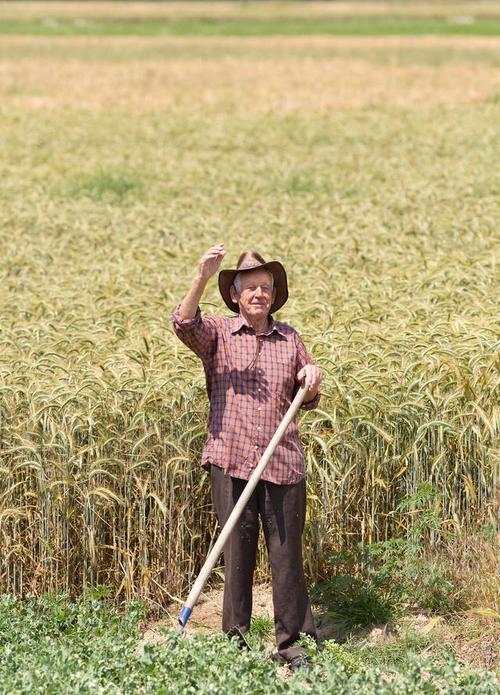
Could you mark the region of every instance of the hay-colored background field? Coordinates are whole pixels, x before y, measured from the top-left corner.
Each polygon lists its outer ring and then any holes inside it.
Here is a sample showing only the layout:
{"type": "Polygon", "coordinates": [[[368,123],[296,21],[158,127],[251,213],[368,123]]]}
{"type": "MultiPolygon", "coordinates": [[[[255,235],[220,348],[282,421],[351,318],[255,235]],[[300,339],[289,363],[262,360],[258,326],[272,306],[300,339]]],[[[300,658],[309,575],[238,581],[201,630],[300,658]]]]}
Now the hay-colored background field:
{"type": "Polygon", "coordinates": [[[176,2],[23,2],[0,2],[0,11],[3,18],[44,18],[52,16],[75,17],[133,17],[137,18],[162,17],[226,17],[265,18],[349,16],[385,16],[389,15],[404,16],[492,16],[498,9],[494,0],[459,1],[454,0],[433,2],[403,1],[394,0],[387,2],[380,1],[314,2],[186,2],[182,1],[176,2]]]}
{"type": "MultiPolygon", "coordinates": [[[[498,478],[499,378],[498,277],[500,44],[497,38],[211,38],[35,38],[3,36],[0,48],[0,237],[2,242],[0,302],[0,588],[19,592],[67,589],[76,593],[86,584],[109,583],[123,598],[139,595],[162,603],[184,592],[202,562],[214,530],[206,480],[196,466],[205,433],[206,409],[202,368],[172,335],[168,315],[187,288],[198,257],[214,241],[225,240],[231,264],[244,246],[258,247],[266,256],[281,258],[289,270],[292,299],[278,317],[297,325],[325,374],[322,407],[302,422],[309,469],[310,510],[306,535],[306,565],[311,578],[320,575],[331,550],[409,533],[421,515],[432,512],[440,523],[424,532],[434,548],[446,532],[465,534],[495,519],[498,478]],[[398,505],[427,481],[436,492],[408,512],[398,505]]],[[[223,310],[213,286],[203,310],[223,310]]],[[[203,4],[204,11],[230,11],[229,6],[203,4]]],[[[39,3],[18,11],[41,12],[39,3]]],[[[101,11],[85,2],[78,10],[101,11]]]]}
{"type": "Polygon", "coordinates": [[[500,92],[500,39],[482,38],[471,39],[445,38],[396,40],[283,37],[240,40],[227,38],[214,39],[64,38],[54,41],[16,37],[3,39],[3,68],[0,74],[0,97],[3,103],[22,108],[45,108],[127,109],[150,111],[166,109],[170,112],[209,110],[218,112],[292,114],[306,113],[329,114],[333,109],[401,107],[426,108],[431,106],[495,102],[500,92]]]}

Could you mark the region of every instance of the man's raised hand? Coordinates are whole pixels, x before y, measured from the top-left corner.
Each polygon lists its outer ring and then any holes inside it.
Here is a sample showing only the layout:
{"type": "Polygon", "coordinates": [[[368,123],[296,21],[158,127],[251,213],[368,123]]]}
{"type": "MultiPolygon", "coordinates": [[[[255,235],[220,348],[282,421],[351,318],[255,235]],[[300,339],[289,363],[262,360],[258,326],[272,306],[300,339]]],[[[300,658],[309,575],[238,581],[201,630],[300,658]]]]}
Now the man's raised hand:
{"type": "Polygon", "coordinates": [[[223,243],[219,243],[211,248],[204,254],[199,263],[197,276],[194,279],[190,288],[181,303],[178,310],[178,314],[181,320],[191,319],[195,317],[198,309],[199,303],[204,293],[208,281],[218,270],[226,253],[223,243]]]}
{"type": "Polygon", "coordinates": [[[202,257],[199,263],[199,274],[202,279],[207,280],[211,278],[218,270],[226,253],[223,242],[211,247],[202,257]]]}

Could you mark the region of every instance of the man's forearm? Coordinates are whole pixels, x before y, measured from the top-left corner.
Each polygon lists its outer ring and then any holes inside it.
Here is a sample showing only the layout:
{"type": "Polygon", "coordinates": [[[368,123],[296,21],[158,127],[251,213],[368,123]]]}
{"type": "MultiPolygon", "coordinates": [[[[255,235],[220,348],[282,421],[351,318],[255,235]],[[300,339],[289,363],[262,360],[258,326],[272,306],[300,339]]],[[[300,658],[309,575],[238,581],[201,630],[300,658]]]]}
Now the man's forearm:
{"type": "Polygon", "coordinates": [[[207,284],[207,280],[197,275],[191,286],[181,303],[179,309],[180,319],[190,319],[195,317],[199,303],[204,293],[207,284]]]}

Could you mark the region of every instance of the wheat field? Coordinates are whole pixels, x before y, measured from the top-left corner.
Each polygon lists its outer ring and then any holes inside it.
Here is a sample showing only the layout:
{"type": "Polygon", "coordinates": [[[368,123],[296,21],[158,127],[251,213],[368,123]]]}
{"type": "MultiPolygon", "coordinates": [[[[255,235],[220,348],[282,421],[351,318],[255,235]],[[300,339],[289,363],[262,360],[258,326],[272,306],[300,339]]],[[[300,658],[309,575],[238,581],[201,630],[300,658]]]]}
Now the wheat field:
{"type": "MultiPolygon", "coordinates": [[[[252,247],[286,264],[291,298],[277,317],[297,327],[325,375],[320,408],[303,416],[301,425],[308,466],[309,511],[304,545],[308,577],[321,577],[330,552],[410,533],[416,518],[431,512],[440,519],[426,538],[434,548],[450,533],[465,536],[484,524],[497,524],[499,469],[499,279],[500,39],[494,37],[344,38],[326,37],[184,38],[8,36],[0,47],[0,274],[0,591],[78,593],[88,585],[109,584],[118,598],[141,597],[160,604],[184,593],[200,567],[216,531],[207,480],[198,463],[206,429],[207,408],[202,367],[171,333],[170,313],[187,289],[199,256],[212,242],[225,241],[230,268],[243,248],[252,247]],[[401,504],[429,482],[435,493],[410,509],[401,504]]],[[[213,282],[202,307],[205,312],[224,311],[213,282]]],[[[258,572],[267,573],[263,553],[258,572]]]]}

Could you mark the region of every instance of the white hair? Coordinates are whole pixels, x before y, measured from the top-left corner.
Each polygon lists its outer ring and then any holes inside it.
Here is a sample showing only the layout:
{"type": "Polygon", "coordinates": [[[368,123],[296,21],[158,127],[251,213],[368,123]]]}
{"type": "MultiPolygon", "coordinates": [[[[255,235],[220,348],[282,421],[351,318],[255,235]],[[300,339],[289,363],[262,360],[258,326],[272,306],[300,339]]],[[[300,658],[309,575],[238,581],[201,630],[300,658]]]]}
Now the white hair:
{"type": "MultiPolygon", "coordinates": [[[[240,294],[241,290],[241,280],[242,272],[238,272],[235,276],[232,284],[238,294],[240,294]]],[[[271,278],[271,292],[274,288],[274,278],[273,274],[266,270],[269,274],[271,278]]]]}

